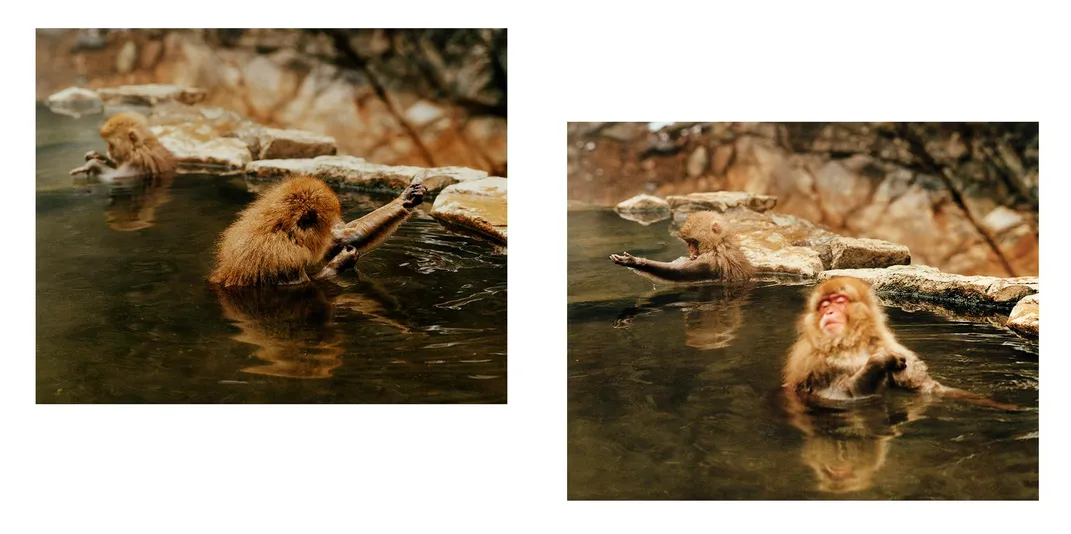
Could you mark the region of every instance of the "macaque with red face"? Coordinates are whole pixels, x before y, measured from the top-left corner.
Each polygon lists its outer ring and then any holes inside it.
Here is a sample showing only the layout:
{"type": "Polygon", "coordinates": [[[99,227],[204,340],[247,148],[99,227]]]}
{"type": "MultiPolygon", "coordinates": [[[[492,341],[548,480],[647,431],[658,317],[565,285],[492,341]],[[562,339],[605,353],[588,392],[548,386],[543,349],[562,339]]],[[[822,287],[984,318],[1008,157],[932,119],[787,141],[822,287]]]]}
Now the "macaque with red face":
{"type": "Polygon", "coordinates": [[[740,249],[734,234],[715,213],[707,211],[691,213],[678,232],[678,237],[687,244],[689,251],[688,258],[682,257],[672,262],[661,262],[633,256],[626,252],[610,255],[610,259],[616,264],[628,267],[642,274],[657,280],[677,282],[693,282],[713,280],[734,281],[747,281],[754,275],[755,269],[740,249]]]}
{"type": "Polygon", "coordinates": [[[121,112],[110,117],[100,129],[100,135],[108,145],[107,155],[102,155],[95,151],[88,152],[85,156],[86,164],[70,171],[71,175],[83,173],[98,176],[105,181],[117,177],[171,173],[177,168],[177,161],[173,154],[161,144],[149,128],[148,120],[142,115],[134,112],[121,112]]]}
{"type": "Polygon", "coordinates": [[[319,279],[329,278],[354,265],[358,258],[386,241],[410,215],[413,208],[421,203],[426,190],[422,184],[409,185],[395,200],[348,224],[343,223],[339,199],[327,184],[315,177],[295,177],[273,186],[256,199],[221,236],[217,246],[216,267],[210,278],[211,282],[224,286],[244,286],[298,284],[310,281],[306,269],[322,261],[329,252],[334,256],[314,278],[319,279]]]}
{"type": "Polygon", "coordinates": [[[820,404],[824,401],[842,401],[879,394],[890,386],[930,394],[940,394],[964,399],[978,404],[1001,409],[1015,409],[1014,406],[994,402],[961,390],[944,386],[930,376],[925,363],[912,351],[898,343],[886,323],[886,317],[873,289],[865,281],[848,277],[834,277],[820,284],[812,291],[798,325],[799,337],[791,349],[784,370],[784,388],[810,402],[820,404]]]}

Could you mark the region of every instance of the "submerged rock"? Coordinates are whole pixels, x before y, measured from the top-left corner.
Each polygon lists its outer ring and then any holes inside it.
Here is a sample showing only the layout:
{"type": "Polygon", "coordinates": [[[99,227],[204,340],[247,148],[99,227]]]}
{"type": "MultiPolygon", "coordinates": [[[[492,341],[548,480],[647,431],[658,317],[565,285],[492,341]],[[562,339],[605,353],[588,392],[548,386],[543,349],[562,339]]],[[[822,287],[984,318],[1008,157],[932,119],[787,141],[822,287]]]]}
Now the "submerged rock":
{"type": "Polygon", "coordinates": [[[730,209],[742,207],[758,212],[764,212],[773,208],[777,202],[777,198],[773,196],[734,191],[719,191],[696,193],[680,196],[670,196],[666,198],[670,208],[675,213],[689,213],[699,211],[714,211],[722,213],[730,209]]]}
{"type": "Polygon", "coordinates": [[[442,190],[436,198],[430,214],[444,226],[454,231],[475,236],[503,247],[507,245],[507,179],[498,177],[489,177],[478,180],[452,185],[442,190]]]}
{"type": "Polygon", "coordinates": [[[933,267],[918,265],[903,265],[879,269],[847,269],[826,271],[817,275],[820,281],[836,276],[851,276],[868,281],[880,294],[936,301],[955,306],[985,306],[1009,309],[1022,298],[1038,292],[1038,277],[1003,278],[984,276],[969,276],[945,273],[933,267]]]}
{"type": "Polygon", "coordinates": [[[102,101],[97,93],[87,89],[76,87],[69,87],[48,97],[46,104],[52,112],[77,118],[83,115],[99,113],[103,110],[102,101]]]}
{"type": "Polygon", "coordinates": [[[1039,294],[1034,294],[1023,298],[1018,302],[1012,310],[1006,324],[1010,328],[1020,333],[1036,336],[1039,334],[1039,294]]]}
{"type": "Polygon", "coordinates": [[[128,85],[111,88],[101,88],[97,92],[105,106],[113,106],[131,105],[138,106],[154,106],[161,103],[172,101],[190,105],[200,103],[206,96],[206,92],[201,89],[159,84],[148,84],[144,85],[128,85]]]}
{"type": "Polygon", "coordinates": [[[621,202],[616,206],[615,210],[622,218],[636,222],[646,226],[658,221],[665,220],[671,216],[668,202],[658,197],[644,194],[640,194],[621,202]]]}
{"type": "Polygon", "coordinates": [[[190,125],[177,126],[152,126],[151,130],[165,147],[173,153],[180,162],[178,172],[189,174],[239,174],[252,159],[246,145],[237,139],[215,137],[211,129],[205,126],[198,127],[190,125]]]}
{"type": "Polygon", "coordinates": [[[429,168],[410,166],[393,166],[368,163],[364,159],[350,156],[320,156],[313,158],[258,160],[247,166],[246,171],[253,177],[264,179],[277,179],[300,175],[313,175],[340,187],[360,190],[400,192],[416,179],[422,183],[433,193],[449,185],[479,180],[486,177],[486,172],[460,167],[429,168]]]}

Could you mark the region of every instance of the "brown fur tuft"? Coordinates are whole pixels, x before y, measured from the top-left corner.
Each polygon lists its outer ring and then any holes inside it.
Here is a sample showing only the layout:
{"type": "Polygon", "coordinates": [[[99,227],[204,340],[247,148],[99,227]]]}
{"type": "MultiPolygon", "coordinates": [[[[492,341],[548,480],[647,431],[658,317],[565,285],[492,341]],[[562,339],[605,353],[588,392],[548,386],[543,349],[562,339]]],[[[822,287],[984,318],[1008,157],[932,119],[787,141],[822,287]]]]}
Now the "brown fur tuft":
{"type": "Polygon", "coordinates": [[[341,221],[341,210],[337,195],[322,181],[312,177],[296,177],[283,182],[266,191],[244,211],[234,223],[223,232],[217,246],[215,270],[210,278],[211,282],[225,286],[243,286],[284,283],[301,279],[306,267],[319,262],[332,244],[332,228],[341,221]]]}

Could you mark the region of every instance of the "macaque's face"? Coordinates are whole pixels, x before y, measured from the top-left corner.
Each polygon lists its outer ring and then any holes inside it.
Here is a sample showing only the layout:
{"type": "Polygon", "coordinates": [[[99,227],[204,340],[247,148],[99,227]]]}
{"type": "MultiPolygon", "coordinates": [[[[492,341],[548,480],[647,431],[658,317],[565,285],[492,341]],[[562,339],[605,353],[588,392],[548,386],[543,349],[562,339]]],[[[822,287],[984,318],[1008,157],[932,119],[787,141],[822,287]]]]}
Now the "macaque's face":
{"type": "Polygon", "coordinates": [[[847,326],[847,309],[851,299],[845,293],[832,293],[820,299],[817,306],[817,311],[819,315],[819,327],[825,334],[839,334],[844,331],[847,326]]]}

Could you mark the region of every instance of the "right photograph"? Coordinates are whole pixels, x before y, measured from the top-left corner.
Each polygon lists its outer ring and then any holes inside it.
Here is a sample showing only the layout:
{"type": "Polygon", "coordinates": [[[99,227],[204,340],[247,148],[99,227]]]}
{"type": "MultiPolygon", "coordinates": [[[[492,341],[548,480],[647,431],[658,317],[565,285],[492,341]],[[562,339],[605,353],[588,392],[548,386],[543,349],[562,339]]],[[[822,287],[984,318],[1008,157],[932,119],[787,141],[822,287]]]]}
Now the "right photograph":
{"type": "Polygon", "coordinates": [[[1039,432],[1039,123],[757,123],[568,123],[568,499],[575,500],[808,500],[813,499],[1038,500],[1039,432]]]}

